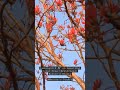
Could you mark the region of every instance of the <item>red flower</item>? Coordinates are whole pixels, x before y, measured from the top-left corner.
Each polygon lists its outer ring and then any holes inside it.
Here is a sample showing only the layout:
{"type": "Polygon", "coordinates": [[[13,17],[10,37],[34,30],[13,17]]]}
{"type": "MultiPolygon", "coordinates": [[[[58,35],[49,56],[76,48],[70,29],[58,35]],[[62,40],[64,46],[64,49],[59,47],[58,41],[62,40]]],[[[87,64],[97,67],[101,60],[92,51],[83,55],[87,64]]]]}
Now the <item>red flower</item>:
{"type": "Polygon", "coordinates": [[[59,43],[61,46],[65,46],[64,40],[62,38],[60,41],[59,39],[59,43]]]}
{"type": "Polygon", "coordinates": [[[83,16],[81,21],[83,25],[84,23],[85,25],[85,18],[83,16]]]}
{"type": "Polygon", "coordinates": [[[40,9],[38,5],[36,5],[35,8],[35,13],[37,16],[40,12],[40,9]]]}
{"type": "Polygon", "coordinates": [[[57,27],[61,30],[64,30],[65,27],[61,25],[60,25],[57,27]]]}
{"type": "Polygon", "coordinates": [[[53,27],[52,23],[46,23],[46,28],[49,33],[52,32],[52,25],[53,27]]]}
{"type": "Polygon", "coordinates": [[[85,24],[85,21],[82,21],[82,24],[85,24]]]}
{"type": "Polygon", "coordinates": [[[85,28],[81,28],[81,31],[84,32],[85,30],[85,28]]]}
{"type": "Polygon", "coordinates": [[[51,7],[50,10],[53,11],[55,10],[55,8],[53,4],[52,6],[49,7],[51,7]]]}
{"type": "Polygon", "coordinates": [[[39,24],[39,27],[42,27],[42,22],[39,22],[38,26],[39,24]]]}
{"type": "Polygon", "coordinates": [[[86,18],[82,17],[82,20],[85,21],[85,19],[86,18]]]}
{"type": "Polygon", "coordinates": [[[54,17],[51,23],[53,23],[53,25],[55,25],[57,21],[57,18],[54,17]]]}
{"type": "Polygon", "coordinates": [[[62,4],[62,0],[55,0],[55,1],[58,6],[62,6],[63,2],[62,4]]]}
{"type": "Polygon", "coordinates": [[[67,28],[70,28],[70,25],[67,25],[67,28]]]}
{"type": "Polygon", "coordinates": [[[92,19],[96,20],[97,18],[97,10],[95,6],[92,2],[88,2],[88,6],[86,8],[86,16],[87,14],[86,21],[90,22],[88,21],[91,21],[92,19]]]}
{"type": "Polygon", "coordinates": [[[77,32],[74,28],[71,28],[68,34],[69,41],[72,43],[75,41],[77,32]]]}
{"type": "Polygon", "coordinates": [[[78,25],[80,21],[80,19],[78,18],[76,18],[75,21],[78,25]]]}
{"type": "Polygon", "coordinates": [[[111,2],[108,8],[111,10],[112,13],[117,13],[119,10],[119,6],[112,3],[111,2]]]}
{"type": "Polygon", "coordinates": [[[72,35],[70,34],[75,35],[75,31],[76,32],[74,28],[72,28],[69,33],[70,35],[72,35]]]}
{"type": "Polygon", "coordinates": [[[94,82],[93,89],[94,90],[98,90],[99,87],[100,89],[101,84],[101,80],[97,80],[94,82]]]}
{"type": "Polygon", "coordinates": [[[73,40],[72,38],[74,37],[70,36],[69,35],[69,40],[72,44],[73,40]]]}
{"type": "Polygon", "coordinates": [[[77,64],[78,60],[76,58],[73,63],[75,66],[77,64]]]}
{"type": "Polygon", "coordinates": [[[50,18],[50,23],[52,23],[52,25],[55,25],[57,21],[57,18],[52,16],[53,15],[48,16],[49,20],[50,18]]]}
{"type": "Polygon", "coordinates": [[[47,9],[48,8],[48,4],[44,3],[46,4],[43,4],[44,9],[47,9]]]}
{"type": "Polygon", "coordinates": [[[74,87],[70,87],[70,90],[75,90],[75,88],[74,87]]]}
{"type": "Polygon", "coordinates": [[[77,7],[75,2],[71,3],[70,5],[72,9],[76,9],[77,7]]]}

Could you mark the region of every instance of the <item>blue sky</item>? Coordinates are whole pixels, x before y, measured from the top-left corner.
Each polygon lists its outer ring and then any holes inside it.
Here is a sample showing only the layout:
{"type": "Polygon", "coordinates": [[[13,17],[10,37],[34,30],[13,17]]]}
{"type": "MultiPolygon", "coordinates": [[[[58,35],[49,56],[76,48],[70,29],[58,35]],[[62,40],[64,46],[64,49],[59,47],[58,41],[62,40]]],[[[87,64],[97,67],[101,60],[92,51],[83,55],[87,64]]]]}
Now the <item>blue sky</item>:
{"type": "MultiPolygon", "coordinates": [[[[79,73],[75,73],[80,77],[83,78],[83,75],[85,70],[84,66],[77,53],[73,51],[72,52],[68,51],[64,51],[63,54],[64,59],[63,63],[67,66],[74,66],[73,61],[76,59],[80,61],[77,63],[81,63],[79,65],[81,68],[82,69],[77,72],[79,73]]],[[[71,85],[76,88],[74,89],[76,90],[82,90],[79,85],[75,82],[69,81],[46,81],[46,90],[60,90],[60,85],[66,85],[64,86],[71,85]]],[[[64,14],[60,12],[56,12],[55,15],[58,20],[57,24],[61,25],[59,24],[64,24],[64,21],[68,18],[65,12],[64,14]]],[[[66,43],[67,48],[72,49],[74,49],[72,44],[68,43],[66,43]]],[[[55,77],[56,79],[57,77],[62,78],[62,77],[65,78],[69,78],[66,76],[49,76],[49,78],[55,77]]],[[[35,5],[39,5],[39,0],[35,0],[35,5]]],[[[38,70],[39,70],[39,65],[35,65],[35,69],[38,70]]],[[[44,28],[41,28],[41,32],[43,33],[45,31],[44,28]]],[[[56,31],[53,31],[51,35],[57,34],[56,33],[56,31]]],[[[59,48],[58,50],[57,48],[55,52],[57,53],[60,52],[59,48]]],[[[53,41],[54,44],[57,44],[58,42],[53,41]]],[[[37,74],[36,72],[36,76],[39,76],[38,72],[37,74]]],[[[65,42],[69,41],[67,39],[66,38],[65,42]]],[[[66,47],[61,47],[60,45],[60,48],[64,48],[66,47]]],[[[83,54],[85,57],[84,51],[83,54]]],[[[36,19],[39,20],[39,18],[36,19]]],[[[42,87],[41,90],[43,90],[42,87]]],[[[37,55],[36,56],[37,58],[37,55]]]]}

